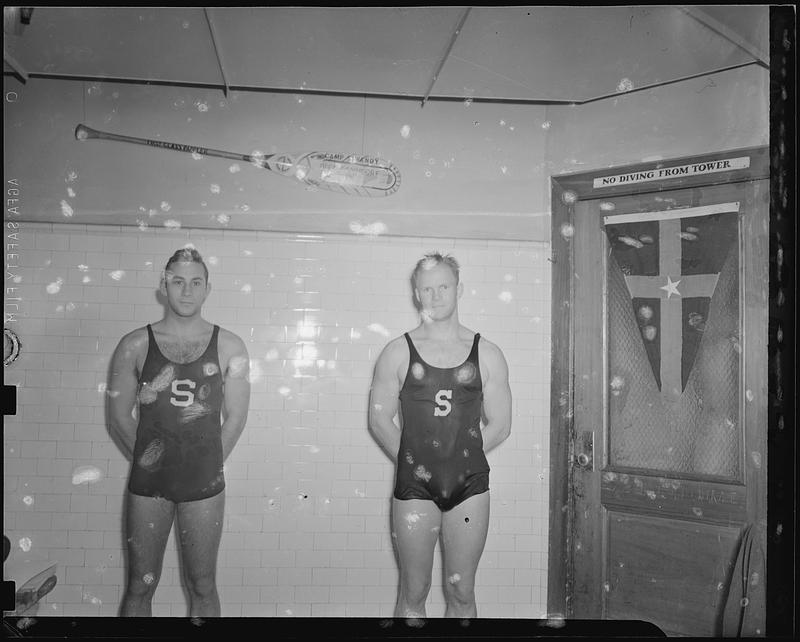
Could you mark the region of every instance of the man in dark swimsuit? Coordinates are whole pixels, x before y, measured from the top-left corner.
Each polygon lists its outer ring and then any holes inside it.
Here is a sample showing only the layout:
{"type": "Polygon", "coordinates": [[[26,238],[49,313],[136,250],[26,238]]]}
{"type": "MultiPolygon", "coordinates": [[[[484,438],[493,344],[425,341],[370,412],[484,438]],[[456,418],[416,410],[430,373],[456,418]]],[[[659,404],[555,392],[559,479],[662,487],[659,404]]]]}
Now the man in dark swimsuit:
{"type": "Polygon", "coordinates": [[[420,618],[426,615],[425,604],[430,587],[435,544],[441,535],[445,577],[446,617],[477,617],[474,588],[475,575],[487,536],[489,512],[489,468],[485,454],[509,436],[511,419],[511,398],[506,361],[499,347],[459,323],[457,303],[463,292],[458,263],[451,257],[436,253],[427,255],[416,264],[412,281],[422,320],[418,327],[387,344],[376,363],[369,410],[369,424],[371,432],[397,466],[392,512],[392,535],[398,552],[400,581],[395,617],[420,618]]]}
{"type": "Polygon", "coordinates": [[[121,607],[121,616],[151,616],[152,598],[159,581],[166,544],[175,516],[186,585],[190,599],[189,616],[220,616],[220,607],[216,584],[216,565],[224,512],[224,486],[223,464],[244,428],[249,404],[249,356],[240,337],[201,318],[201,308],[210,291],[207,268],[197,250],[181,249],[168,259],[159,288],[166,301],[165,317],[161,321],[135,330],[122,338],[114,352],[108,389],[110,427],[121,448],[132,461],[127,498],[126,521],[128,558],[127,584],[121,607]]]}

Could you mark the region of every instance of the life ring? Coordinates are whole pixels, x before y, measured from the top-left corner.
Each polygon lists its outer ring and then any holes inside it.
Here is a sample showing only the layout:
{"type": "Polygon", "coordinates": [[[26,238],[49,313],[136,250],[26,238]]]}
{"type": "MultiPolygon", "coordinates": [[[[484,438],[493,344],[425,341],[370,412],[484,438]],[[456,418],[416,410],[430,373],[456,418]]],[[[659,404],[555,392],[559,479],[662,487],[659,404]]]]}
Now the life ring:
{"type": "Polygon", "coordinates": [[[16,360],[20,354],[21,344],[19,338],[14,331],[8,328],[4,328],[4,366],[8,366],[16,360]]]}

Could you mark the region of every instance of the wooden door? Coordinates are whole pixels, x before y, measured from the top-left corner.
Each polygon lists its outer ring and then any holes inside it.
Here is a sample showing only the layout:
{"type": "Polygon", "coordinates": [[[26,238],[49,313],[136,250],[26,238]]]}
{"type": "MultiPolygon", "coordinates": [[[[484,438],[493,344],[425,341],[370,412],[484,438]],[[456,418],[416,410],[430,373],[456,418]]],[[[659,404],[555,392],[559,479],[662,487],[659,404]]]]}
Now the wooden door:
{"type": "MultiPolygon", "coordinates": [[[[650,172],[635,169],[628,174],[645,178],[633,190],[615,187],[606,194],[566,189],[569,218],[565,227],[554,231],[570,246],[569,277],[568,371],[565,412],[554,418],[554,432],[567,430],[564,453],[553,453],[555,469],[560,461],[568,497],[562,526],[566,615],[573,618],[645,619],[672,635],[712,636],[721,634],[723,611],[733,583],[733,569],[746,527],[766,523],[768,183],[748,161],[748,172],[701,178],[649,181],[650,172]]],[[[691,164],[702,167],[703,159],[691,159],[691,164]]],[[[754,580],[765,583],[764,570],[754,580]]],[[[685,161],[660,165],[686,166],[685,161]]]]}

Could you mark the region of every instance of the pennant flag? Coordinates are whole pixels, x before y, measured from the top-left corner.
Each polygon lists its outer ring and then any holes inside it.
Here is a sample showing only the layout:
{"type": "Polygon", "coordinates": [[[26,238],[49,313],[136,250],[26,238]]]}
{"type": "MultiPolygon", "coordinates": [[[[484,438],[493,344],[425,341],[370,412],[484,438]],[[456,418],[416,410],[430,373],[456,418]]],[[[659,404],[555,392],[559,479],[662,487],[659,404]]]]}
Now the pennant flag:
{"type": "Polygon", "coordinates": [[[652,371],[662,395],[668,400],[675,400],[682,394],[692,369],[708,318],[709,307],[721,269],[730,250],[736,251],[735,242],[738,237],[738,202],[727,207],[697,208],[605,217],[605,229],[616,264],[623,273],[652,371]]]}

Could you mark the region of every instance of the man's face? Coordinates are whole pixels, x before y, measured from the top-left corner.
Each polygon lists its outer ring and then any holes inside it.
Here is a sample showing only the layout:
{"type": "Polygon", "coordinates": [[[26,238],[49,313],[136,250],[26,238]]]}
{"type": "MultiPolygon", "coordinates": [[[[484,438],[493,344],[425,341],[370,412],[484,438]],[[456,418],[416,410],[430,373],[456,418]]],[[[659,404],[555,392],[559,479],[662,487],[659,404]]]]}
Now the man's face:
{"type": "Polygon", "coordinates": [[[418,272],[416,280],[416,295],[422,307],[423,320],[440,320],[448,318],[456,311],[458,299],[461,295],[463,289],[462,284],[457,283],[455,274],[451,268],[445,264],[440,263],[429,267],[424,267],[418,272]]]}
{"type": "Polygon", "coordinates": [[[178,316],[189,317],[199,313],[204,302],[210,290],[210,285],[206,282],[204,267],[198,262],[172,262],[165,273],[161,286],[161,291],[166,297],[170,307],[178,316]]]}

